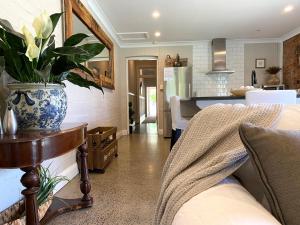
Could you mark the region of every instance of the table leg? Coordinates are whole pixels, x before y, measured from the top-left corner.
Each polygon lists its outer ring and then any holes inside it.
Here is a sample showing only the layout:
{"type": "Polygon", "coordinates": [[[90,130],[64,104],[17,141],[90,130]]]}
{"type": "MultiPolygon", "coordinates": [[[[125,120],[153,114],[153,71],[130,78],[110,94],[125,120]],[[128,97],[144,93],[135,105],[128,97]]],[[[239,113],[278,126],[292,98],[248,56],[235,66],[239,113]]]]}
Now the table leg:
{"type": "Polygon", "coordinates": [[[88,152],[87,148],[87,144],[86,143],[82,145],[79,148],[81,160],[81,182],[80,187],[81,191],[83,194],[82,201],[89,205],[92,204],[93,200],[91,196],[89,194],[91,190],[91,185],[89,181],[88,173],[87,158],[88,152]]]}
{"type": "Polygon", "coordinates": [[[83,198],[73,199],[66,199],[55,197],[53,198],[53,202],[43,219],[41,220],[41,224],[43,225],[47,223],[52,219],[55,217],[64,213],[80,209],[91,207],[93,203],[93,199],[89,194],[91,189],[91,185],[89,181],[88,175],[87,158],[88,153],[86,144],[83,144],[83,145],[79,147],[81,162],[81,171],[80,169],[81,176],[81,180],[80,189],[83,194],[83,198]]]}
{"type": "Polygon", "coordinates": [[[26,225],[39,225],[38,210],[37,199],[36,194],[38,193],[40,182],[39,177],[37,173],[37,168],[35,167],[25,167],[27,168],[22,168],[20,169],[26,173],[22,176],[21,181],[22,184],[26,189],[23,190],[22,193],[25,197],[26,220],[26,225]]]}

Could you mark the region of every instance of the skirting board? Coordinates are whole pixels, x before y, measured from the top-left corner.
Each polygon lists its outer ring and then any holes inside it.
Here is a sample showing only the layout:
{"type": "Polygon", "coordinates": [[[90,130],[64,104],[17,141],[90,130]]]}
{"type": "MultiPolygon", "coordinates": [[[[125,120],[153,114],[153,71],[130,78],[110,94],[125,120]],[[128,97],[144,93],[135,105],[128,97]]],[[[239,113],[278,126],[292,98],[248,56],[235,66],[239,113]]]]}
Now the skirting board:
{"type": "MultiPolygon", "coordinates": [[[[57,175],[62,176],[63,176],[67,177],[69,181],[64,181],[59,183],[56,187],[54,191],[54,193],[55,193],[61,189],[70,181],[79,173],[77,164],[76,162],[74,163],[63,171],[63,172],[57,175]]],[[[121,138],[120,137],[128,134],[127,130],[121,130],[117,132],[117,139],[121,138]]]]}
{"type": "Polygon", "coordinates": [[[57,175],[62,176],[69,178],[68,179],[69,181],[64,181],[59,183],[56,187],[54,191],[54,194],[61,189],[79,173],[77,164],[76,162],[74,163],[63,171],[63,172],[57,175]]]}
{"type": "Polygon", "coordinates": [[[128,135],[128,131],[126,130],[121,130],[117,132],[117,139],[118,139],[122,136],[124,136],[128,135]]]}

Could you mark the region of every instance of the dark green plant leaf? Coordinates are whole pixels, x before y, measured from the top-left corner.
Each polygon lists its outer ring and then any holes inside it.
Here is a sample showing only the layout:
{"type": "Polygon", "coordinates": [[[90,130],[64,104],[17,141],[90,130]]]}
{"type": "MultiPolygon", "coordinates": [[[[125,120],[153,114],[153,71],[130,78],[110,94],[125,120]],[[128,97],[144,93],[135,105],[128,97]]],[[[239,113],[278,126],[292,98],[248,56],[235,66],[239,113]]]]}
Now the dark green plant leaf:
{"type": "Polygon", "coordinates": [[[72,46],[66,46],[64,47],[59,47],[52,50],[53,53],[59,56],[71,56],[84,54],[84,55],[89,53],[84,50],[80,48],[72,46]]]}
{"type": "Polygon", "coordinates": [[[92,72],[87,68],[83,65],[79,63],[74,62],[70,60],[66,57],[61,57],[55,61],[52,68],[52,71],[51,71],[53,75],[57,75],[61,76],[62,73],[67,72],[68,72],[73,69],[79,69],[85,72],[91,76],[92,77],[94,77],[92,72]]]}
{"type": "Polygon", "coordinates": [[[79,75],[73,72],[70,72],[68,76],[67,75],[67,80],[72,83],[81,87],[84,87],[90,89],[90,87],[94,87],[97,88],[97,89],[102,91],[102,93],[104,93],[102,87],[94,82],[92,81],[87,80],[83,78],[79,75]]]}
{"type": "Polygon", "coordinates": [[[19,81],[22,81],[26,78],[22,77],[25,75],[21,73],[22,64],[21,55],[14,49],[8,49],[4,51],[5,65],[5,69],[7,73],[15,79],[19,81]]]}
{"type": "Polygon", "coordinates": [[[43,52],[42,53],[39,59],[38,66],[37,64],[37,69],[39,70],[43,69],[43,68],[54,60],[55,54],[53,53],[52,52],[53,49],[55,49],[55,35],[51,35],[53,36],[50,36],[47,46],[43,52]]]}
{"type": "Polygon", "coordinates": [[[9,48],[9,46],[7,46],[0,38],[0,47],[1,55],[3,55],[3,52],[4,50],[9,48]]]}
{"type": "Polygon", "coordinates": [[[87,52],[87,54],[76,55],[74,59],[74,61],[78,63],[82,63],[87,61],[93,58],[102,52],[105,47],[106,46],[100,43],[94,43],[90,44],[85,44],[77,47],[87,52]]]}
{"type": "Polygon", "coordinates": [[[63,72],[67,72],[72,69],[77,68],[77,64],[74,62],[67,59],[69,58],[65,57],[59,57],[58,59],[54,61],[54,64],[53,64],[51,73],[56,76],[60,76],[63,72]]]}
{"type": "Polygon", "coordinates": [[[50,18],[52,22],[53,27],[53,31],[54,31],[61,16],[62,16],[63,12],[61,13],[57,13],[50,15],[50,18]]]}
{"type": "Polygon", "coordinates": [[[35,76],[33,65],[33,63],[29,61],[28,57],[24,54],[19,56],[21,57],[21,60],[22,61],[24,66],[24,71],[23,69],[22,75],[27,75],[26,79],[28,79],[25,81],[38,82],[41,80],[39,77],[35,76]]]}
{"type": "Polygon", "coordinates": [[[44,70],[36,70],[36,69],[34,70],[35,74],[36,74],[42,79],[45,84],[48,82],[49,82],[50,76],[50,72],[52,68],[52,66],[50,62],[45,68],[42,69],[44,70]]]}
{"type": "Polygon", "coordinates": [[[39,206],[47,201],[49,196],[52,194],[57,184],[63,181],[68,181],[68,178],[61,176],[51,176],[50,172],[49,167],[45,168],[41,166],[39,170],[38,170],[40,181],[40,186],[39,190],[37,194],[37,201],[39,206]]]}
{"type": "Polygon", "coordinates": [[[94,77],[94,74],[91,72],[92,71],[83,65],[79,63],[78,65],[77,63],[77,68],[78,68],[89,74],[90,76],[94,77]]]}
{"type": "Polygon", "coordinates": [[[20,52],[25,52],[26,50],[26,46],[23,38],[20,37],[15,35],[15,34],[5,31],[3,28],[0,28],[0,39],[4,40],[2,41],[9,45],[8,47],[11,48],[18,50],[20,52]]]}
{"type": "Polygon", "coordinates": [[[21,38],[25,38],[24,37],[21,33],[15,31],[9,21],[0,18],[0,26],[2,26],[6,31],[11,33],[21,38]]]}
{"type": "Polygon", "coordinates": [[[55,49],[55,35],[51,35],[48,42],[46,50],[47,49],[55,49]]]}
{"type": "Polygon", "coordinates": [[[14,31],[13,27],[12,26],[8,20],[2,19],[0,17],[0,26],[1,26],[7,30],[8,31],[14,31]]]}
{"type": "Polygon", "coordinates": [[[90,36],[86,35],[88,34],[81,33],[77,33],[79,34],[75,34],[70,37],[64,42],[64,46],[74,46],[78,44],[84,39],[90,36]]]}
{"type": "Polygon", "coordinates": [[[5,68],[5,60],[4,56],[0,56],[0,76],[1,76],[5,68]]]}

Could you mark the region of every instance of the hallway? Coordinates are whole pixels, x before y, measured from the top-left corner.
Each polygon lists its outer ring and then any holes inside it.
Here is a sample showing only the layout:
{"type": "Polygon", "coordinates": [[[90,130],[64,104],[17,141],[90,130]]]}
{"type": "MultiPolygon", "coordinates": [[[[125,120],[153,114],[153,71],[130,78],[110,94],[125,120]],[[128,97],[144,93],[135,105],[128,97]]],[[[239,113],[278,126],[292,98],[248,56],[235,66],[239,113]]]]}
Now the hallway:
{"type": "MultiPolygon", "coordinates": [[[[90,179],[92,186],[91,194],[94,199],[94,204],[91,209],[68,213],[57,218],[50,223],[50,225],[71,225],[75,224],[79,225],[83,224],[92,225],[150,225],[153,217],[157,198],[159,193],[161,171],[169,152],[169,139],[165,139],[154,132],[149,132],[138,134],[136,133],[129,136],[125,136],[119,139],[119,157],[113,160],[106,170],[105,174],[90,174],[90,179]]],[[[70,197],[75,197],[80,195],[79,187],[79,178],[78,176],[73,180],[58,193],[59,196],[70,197]]]]}

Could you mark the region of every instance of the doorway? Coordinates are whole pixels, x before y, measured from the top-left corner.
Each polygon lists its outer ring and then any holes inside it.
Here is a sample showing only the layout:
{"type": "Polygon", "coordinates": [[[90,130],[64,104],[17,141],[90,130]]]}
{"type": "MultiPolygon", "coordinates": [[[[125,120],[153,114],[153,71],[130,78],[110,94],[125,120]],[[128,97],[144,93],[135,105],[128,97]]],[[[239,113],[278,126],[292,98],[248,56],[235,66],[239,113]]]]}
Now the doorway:
{"type": "Polygon", "coordinates": [[[135,57],[134,59],[128,58],[127,61],[128,85],[128,124],[129,133],[157,133],[157,67],[157,58],[152,57],[148,58],[148,59],[144,57],[140,59],[135,57]]]}
{"type": "Polygon", "coordinates": [[[146,87],[146,117],[143,123],[156,123],[157,109],[156,104],[157,106],[157,98],[156,93],[157,95],[156,88],[157,87],[146,87]]]}

